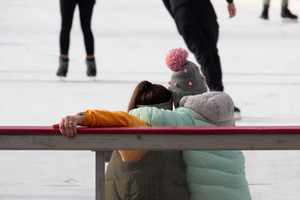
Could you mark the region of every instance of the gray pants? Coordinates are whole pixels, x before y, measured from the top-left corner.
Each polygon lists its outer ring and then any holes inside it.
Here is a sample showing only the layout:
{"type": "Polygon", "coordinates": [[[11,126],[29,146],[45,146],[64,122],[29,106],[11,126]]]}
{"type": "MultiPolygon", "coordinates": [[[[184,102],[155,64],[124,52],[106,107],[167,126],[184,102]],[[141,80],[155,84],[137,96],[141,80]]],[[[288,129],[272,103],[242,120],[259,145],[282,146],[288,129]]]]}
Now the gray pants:
{"type": "MultiPolygon", "coordinates": [[[[288,4],[288,0],[282,0],[282,8],[287,8],[288,4]]],[[[263,5],[265,6],[269,6],[270,4],[270,0],[263,0],[263,5]]]]}

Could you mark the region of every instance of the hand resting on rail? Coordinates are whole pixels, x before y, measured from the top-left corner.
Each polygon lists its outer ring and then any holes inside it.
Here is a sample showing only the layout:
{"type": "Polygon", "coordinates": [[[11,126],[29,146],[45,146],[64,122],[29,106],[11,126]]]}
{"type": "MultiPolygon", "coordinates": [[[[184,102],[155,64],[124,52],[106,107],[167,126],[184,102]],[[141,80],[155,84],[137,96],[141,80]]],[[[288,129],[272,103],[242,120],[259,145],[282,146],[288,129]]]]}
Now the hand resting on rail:
{"type": "Polygon", "coordinates": [[[55,124],[54,123],[53,128],[59,128],[61,133],[69,138],[74,138],[74,137],[77,133],[77,125],[81,125],[83,121],[84,117],[81,115],[73,115],[71,116],[67,116],[61,119],[60,123],[59,124],[55,124]]]}

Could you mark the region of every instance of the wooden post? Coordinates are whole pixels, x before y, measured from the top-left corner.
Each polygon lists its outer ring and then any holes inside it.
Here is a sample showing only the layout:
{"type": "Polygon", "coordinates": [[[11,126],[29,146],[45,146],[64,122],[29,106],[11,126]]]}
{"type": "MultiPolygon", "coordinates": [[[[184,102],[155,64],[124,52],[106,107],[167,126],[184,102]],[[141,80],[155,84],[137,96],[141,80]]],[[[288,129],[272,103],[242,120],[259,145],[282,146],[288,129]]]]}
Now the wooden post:
{"type": "Polygon", "coordinates": [[[105,200],[105,151],[95,151],[95,164],[96,172],[95,195],[96,195],[95,198],[97,200],[105,200]]]}

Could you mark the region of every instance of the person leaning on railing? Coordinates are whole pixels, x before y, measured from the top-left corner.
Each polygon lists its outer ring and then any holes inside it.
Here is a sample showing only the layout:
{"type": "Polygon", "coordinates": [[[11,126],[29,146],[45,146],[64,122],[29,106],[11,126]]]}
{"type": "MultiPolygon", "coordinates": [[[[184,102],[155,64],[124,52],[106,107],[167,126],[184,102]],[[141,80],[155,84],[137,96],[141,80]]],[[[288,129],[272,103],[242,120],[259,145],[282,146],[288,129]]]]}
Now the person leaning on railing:
{"type": "MultiPolygon", "coordinates": [[[[129,151],[115,150],[108,165],[105,177],[105,200],[131,199],[140,200],[154,200],[158,199],[171,200],[189,200],[190,196],[186,180],[185,165],[181,151],[129,151]]],[[[148,124],[125,112],[120,111],[112,112],[104,110],[88,110],[78,115],[69,116],[62,118],[59,127],[62,134],[72,139],[77,134],[76,126],[79,125],[95,127],[108,126],[149,126],[148,124]]],[[[129,103],[128,110],[134,109],[139,105],[155,106],[166,109],[172,109],[172,104],[171,93],[164,86],[151,83],[147,81],[142,81],[136,88],[129,103]]],[[[178,112],[177,116],[180,122],[184,117],[190,126],[194,126],[194,118],[190,111],[186,109],[189,115],[185,115],[184,112],[178,112]]]]}
{"type": "MultiPolygon", "coordinates": [[[[186,163],[183,160],[181,151],[114,151],[106,173],[106,199],[117,199],[120,197],[131,199],[189,199],[190,191],[192,199],[234,199],[249,200],[251,198],[244,170],[244,159],[243,154],[239,151],[232,152],[226,151],[205,152],[199,151],[184,151],[186,163]],[[200,162],[198,171],[189,166],[192,160],[200,162]],[[196,177],[197,182],[191,183],[191,177],[196,177]],[[189,183],[187,188],[186,177],[187,172],[189,183]],[[202,166],[206,166],[205,174],[201,168],[202,166]],[[202,159],[198,160],[196,156],[200,155],[202,159]],[[185,171],[185,164],[189,165],[185,171]]],[[[180,107],[174,111],[159,109],[157,107],[168,109],[172,109],[172,102],[170,96],[161,103],[153,104],[154,95],[149,95],[150,88],[155,86],[148,82],[142,82],[143,87],[137,87],[129,105],[130,114],[119,111],[115,112],[91,110],[87,110],[85,115],[69,116],[62,119],[60,124],[61,132],[68,137],[73,137],[76,132],[76,124],[92,126],[195,126],[234,125],[233,112],[233,103],[230,97],[226,93],[220,92],[209,92],[198,95],[183,98],[182,106],[183,105],[189,108],[180,107]],[[145,101],[145,97],[151,99],[151,103],[145,101]],[[220,111],[212,114],[216,109],[220,111]],[[204,102],[204,104],[199,104],[196,102],[204,102]],[[141,107],[137,109],[131,109],[135,107],[141,107]]]]}

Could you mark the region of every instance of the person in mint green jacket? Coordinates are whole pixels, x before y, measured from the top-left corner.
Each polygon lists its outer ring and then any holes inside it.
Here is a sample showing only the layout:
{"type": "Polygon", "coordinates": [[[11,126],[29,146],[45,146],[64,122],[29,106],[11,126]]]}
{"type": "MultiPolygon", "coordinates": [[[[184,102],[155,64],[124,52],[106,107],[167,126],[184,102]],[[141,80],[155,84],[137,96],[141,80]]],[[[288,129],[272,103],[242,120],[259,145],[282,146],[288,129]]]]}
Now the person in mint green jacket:
{"type": "MultiPolygon", "coordinates": [[[[251,197],[245,173],[245,160],[242,151],[183,151],[184,160],[187,167],[186,173],[188,185],[190,192],[190,200],[251,200],[251,197]]],[[[235,126],[234,113],[234,104],[230,96],[223,92],[207,92],[199,95],[187,96],[183,97],[180,101],[179,106],[175,111],[171,111],[160,109],[153,107],[142,107],[129,111],[130,114],[152,126],[235,126]]]]}

